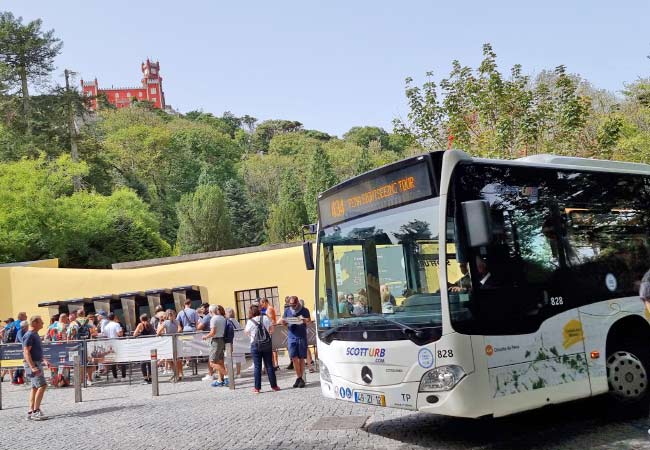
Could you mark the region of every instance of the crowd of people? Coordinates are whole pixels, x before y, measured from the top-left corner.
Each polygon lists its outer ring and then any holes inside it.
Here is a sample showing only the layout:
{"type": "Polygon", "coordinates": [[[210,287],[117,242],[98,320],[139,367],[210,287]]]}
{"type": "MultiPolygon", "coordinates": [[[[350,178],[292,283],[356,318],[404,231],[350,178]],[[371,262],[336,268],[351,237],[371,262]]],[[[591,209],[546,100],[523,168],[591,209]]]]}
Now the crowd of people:
{"type": "MultiPolygon", "coordinates": [[[[235,332],[242,332],[250,339],[250,353],[253,364],[254,393],[260,393],[262,386],[262,373],[267,374],[271,390],[279,391],[276,374],[279,369],[278,356],[272,345],[272,336],[277,325],[287,325],[288,352],[291,363],[287,368],[297,373],[293,388],[304,388],[306,384],[304,378],[305,370],[314,371],[312,354],[308,346],[307,327],[311,321],[310,311],[304,305],[304,301],[295,296],[287,296],[285,300],[284,310],[281,317],[270,301],[265,298],[251,304],[248,309],[246,323],[244,327],[236,320],[234,310],[220,305],[204,303],[195,311],[189,298],[184,303],[184,309],[178,314],[172,309],[165,310],[159,305],[151,316],[142,313],[132,337],[201,332],[208,332],[203,337],[209,344],[208,373],[202,380],[211,381],[212,387],[229,386],[229,375],[225,360],[226,344],[232,343],[235,332]]],[[[10,317],[0,329],[0,341],[4,343],[22,343],[24,367],[13,370],[3,370],[0,374],[1,382],[8,373],[14,384],[24,384],[28,381],[31,385],[28,416],[29,420],[42,420],[46,418],[39,408],[47,385],[45,374],[46,369],[42,343],[106,338],[111,339],[125,336],[125,329],[114,312],[108,313],[102,310],[86,314],[85,309],[81,308],[74,312],[57,314],[51,317],[49,325],[45,325],[40,316],[34,316],[28,320],[25,312],[18,313],[17,321],[10,317]]],[[[122,378],[126,378],[126,364],[102,364],[89,355],[85,369],[86,382],[90,385],[100,373],[111,373],[116,380],[120,370],[122,378]]],[[[160,361],[163,373],[172,373],[172,379],[182,380],[183,367],[190,362],[178,357],[175,368],[172,361],[160,361]]],[[[70,368],[59,369],[52,367],[51,384],[58,386],[65,385],[70,376],[70,368]]],[[[245,359],[245,353],[234,353],[233,364],[236,375],[240,375],[245,359]]],[[[141,362],[143,383],[152,383],[150,362],[141,362]]]]}

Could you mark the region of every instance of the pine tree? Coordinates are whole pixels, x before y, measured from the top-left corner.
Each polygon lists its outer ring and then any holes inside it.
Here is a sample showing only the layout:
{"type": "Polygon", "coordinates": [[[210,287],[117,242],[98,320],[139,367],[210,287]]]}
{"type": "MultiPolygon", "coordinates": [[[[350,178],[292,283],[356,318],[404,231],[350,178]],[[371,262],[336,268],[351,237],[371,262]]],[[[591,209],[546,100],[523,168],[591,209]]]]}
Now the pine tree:
{"type": "Polygon", "coordinates": [[[1,12],[0,17],[0,61],[6,69],[6,77],[4,81],[11,87],[16,87],[21,92],[22,104],[22,113],[27,135],[31,135],[32,127],[31,109],[29,89],[30,84],[37,84],[47,78],[54,69],[54,59],[60,52],[62,45],[61,41],[54,36],[54,30],[41,31],[42,20],[38,19],[23,25],[22,17],[15,17],[11,12],[1,12]]]}
{"type": "Polygon", "coordinates": [[[306,183],[305,202],[309,220],[314,223],[317,219],[317,207],[318,195],[337,183],[336,176],[329,158],[321,146],[317,146],[311,156],[309,164],[306,183]]]}
{"type": "Polygon", "coordinates": [[[244,189],[243,183],[237,179],[231,179],[226,184],[224,190],[226,204],[230,217],[234,242],[237,247],[255,246],[261,243],[264,231],[257,214],[250,202],[247,194],[244,189]]]}
{"type": "Polygon", "coordinates": [[[358,175],[370,171],[373,167],[368,147],[363,147],[362,151],[357,161],[355,170],[355,174],[358,175]]]}
{"type": "Polygon", "coordinates": [[[308,220],[307,213],[302,193],[299,186],[300,180],[287,171],[283,176],[280,190],[278,203],[271,206],[269,217],[267,224],[267,235],[270,243],[288,242],[297,239],[300,235],[302,225],[306,224],[308,220]]]}
{"type": "Polygon", "coordinates": [[[232,248],[233,242],[231,223],[223,193],[217,185],[200,185],[195,192],[183,196],[177,206],[179,223],[177,239],[177,245],[181,254],[213,251],[232,248]]]}

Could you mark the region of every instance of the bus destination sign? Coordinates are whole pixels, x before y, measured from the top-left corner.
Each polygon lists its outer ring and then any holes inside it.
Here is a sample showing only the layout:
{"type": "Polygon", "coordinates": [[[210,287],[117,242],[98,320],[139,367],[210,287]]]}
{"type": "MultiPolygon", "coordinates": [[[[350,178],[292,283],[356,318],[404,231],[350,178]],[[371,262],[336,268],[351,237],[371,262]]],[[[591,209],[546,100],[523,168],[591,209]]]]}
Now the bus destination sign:
{"type": "Polygon", "coordinates": [[[326,197],[320,198],[319,207],[321,226],[327,226],[373,212],[430,197],[433,193],[427,162],[423,162],[380,175],[376,177],[346,187],[326,197]]]}

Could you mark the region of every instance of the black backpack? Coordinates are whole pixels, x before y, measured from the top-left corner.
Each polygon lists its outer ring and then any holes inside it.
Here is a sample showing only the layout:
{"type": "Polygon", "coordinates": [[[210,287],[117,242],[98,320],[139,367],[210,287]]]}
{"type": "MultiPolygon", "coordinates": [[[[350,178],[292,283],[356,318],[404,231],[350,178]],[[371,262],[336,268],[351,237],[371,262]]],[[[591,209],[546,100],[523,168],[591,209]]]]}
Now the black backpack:
{"type": "Polygon", "coordinates": [[[17,333],[17,329],[14,324],[10,324],[12,325],[9,329],[5,331],[5,333],[3,337],[3,343],[15,343],[16,341],[17,333]]]}
{"type": "Polygon", "coordinates": [[[82,340],[86,340],[90,338],[90,327],[88,321],[87,321],[82,325],[80,325],[77,331],[77,339],[82,340]]]}
{"type": "Polygon", "coordinates": [[[258,352],[262,353],[272,351],[272,339],[270,334],[266,327],[262,324],[263,316],[258,316],[260,320],[256,322],[258,329],[253,342],[258,352]]]}
{"type": "Polygon", "coordinates": [[[233,343],[235,330],[234,325],[231,320],[232,319],[226,319],[226,323],[224,331],[224,342],[229,344],[233,343]]]}

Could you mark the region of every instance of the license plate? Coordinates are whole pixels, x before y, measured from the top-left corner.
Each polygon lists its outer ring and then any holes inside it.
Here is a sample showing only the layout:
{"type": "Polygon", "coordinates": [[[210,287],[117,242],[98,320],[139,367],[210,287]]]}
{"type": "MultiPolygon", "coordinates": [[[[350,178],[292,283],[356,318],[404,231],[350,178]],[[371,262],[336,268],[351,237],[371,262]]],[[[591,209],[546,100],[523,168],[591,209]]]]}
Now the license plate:
{"type": "Polygon", "coordinates": [[[382,406],[386,406],[385,395],[376,393],[356,392],[355,390],[354,395],[354,400],[356,403],[360,403],[372,405],[382,406]]]}

